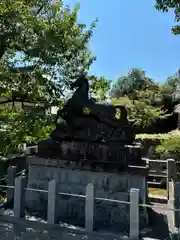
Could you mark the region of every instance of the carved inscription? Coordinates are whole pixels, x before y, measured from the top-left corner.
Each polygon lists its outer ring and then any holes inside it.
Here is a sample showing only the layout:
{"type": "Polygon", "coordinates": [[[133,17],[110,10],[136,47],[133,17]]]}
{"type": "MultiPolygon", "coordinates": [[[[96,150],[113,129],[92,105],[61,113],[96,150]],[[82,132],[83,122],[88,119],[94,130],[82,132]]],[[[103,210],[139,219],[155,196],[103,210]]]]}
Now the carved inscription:
{"type": "Polygon", "coordinates": [[[106,145],[101,143],[75,142],[71,141],[73,142],[62,142],[61,145],[62,155],[62,159],[67,159],[71,158],[73,160],[85,159],[92,160],[96,160],[104,162],[110,161],[115,162],[117,162],[121,164],[126,165],[128,156],[127,153],[127,149],[123,147],[121,148],[114,147],[106,145]]]}

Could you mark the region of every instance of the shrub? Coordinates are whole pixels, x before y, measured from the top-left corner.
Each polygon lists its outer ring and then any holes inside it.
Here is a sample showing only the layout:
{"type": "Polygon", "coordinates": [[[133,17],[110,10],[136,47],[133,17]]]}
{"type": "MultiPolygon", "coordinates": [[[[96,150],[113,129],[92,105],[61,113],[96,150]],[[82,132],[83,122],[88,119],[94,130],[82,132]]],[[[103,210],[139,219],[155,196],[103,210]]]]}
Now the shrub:
{"type": "Polygon", "coordinates": [[[53,123],[53,117],[49,116],[40,116],[36,115],[33,113],[24,113],[23,111],[14,109],[13,111],[8,111],[3,110],[8,118],[8,122],[7,120],[6,125],[3,129],[0,125],[0,138],[1,142],[0,147],[0,154],[2,155],[6,155],[6,154],[19,152],[19,147],[18,149],[19,144],[26,143],[31,145],[32,144],[36,144],[40,141],[48,138],[54,127],[55,127],[53,123]]]}
{"type": "Polygon", "coordinates": [[[162,134],[137,134],[136,137],[136,142],[140,142],[142,145],[142,155],[145,157],[147,157],[159,159],[164,159],[173,158],[177,161],[180,161],[180,131],[176,130],[173,131],[168,133],[162,134]]]}
{"type": "Polygon", "coordinates": [[[165,140],[161,140],[161,144],[156,147],[155,152],[157,156],[157,157],[165,159],[172,158],[179,162],[180,162],[180,136],[176,137],[175,136],[165,140]]]}
{"type": "Polygon", "coordinates": [[[134,91],[135,97],[134,95],[134,99],[131,98],[127,96],[122,97],[118,99],[112,99],[112,104],[115,105],[125,105],[128,113],[128,120],[137,127],[145,129],[148,128],[148,129],[152,127],[156,122],[158,120],[163,119],[161,120],[168,118],[171,114],[167,114],[162,105],[162,95],[159,91],[146,90],[142,91],[134,91]]]}
{"type": "Polygon", "coordinates": [[[168,139],[172,136],[171,135],[167,133],[168,134],[137,134],[136,136],[136,140],[161,140],[168,139]]]}
{"type": "Polygon", "coordinates": [[[142,134],[138,134],[136,135],[136,139],[141,140],[147,139],[152,140],[165,140],[175,138],[180,138],[180,132],[179,130],[175,130],[167,133],[153,134],[148,134],[144,133],[142,134]]]}

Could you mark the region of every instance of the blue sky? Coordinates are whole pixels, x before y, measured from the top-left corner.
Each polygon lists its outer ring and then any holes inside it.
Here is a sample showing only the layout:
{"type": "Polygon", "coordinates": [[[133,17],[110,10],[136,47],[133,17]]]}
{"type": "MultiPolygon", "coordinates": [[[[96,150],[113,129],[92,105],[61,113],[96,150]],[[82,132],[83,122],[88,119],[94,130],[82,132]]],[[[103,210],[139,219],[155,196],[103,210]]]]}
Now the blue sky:
{"type": "Polygon", "coordinates": [[[79,1],[73,0],[64,1],[72,6],[76,3],[80,1],[81,7],[79,14],[79,21],[88,25],[97,18],[100,19],[98,23],[91,40],[90,45],[93,54],[97,56],[97,59],[91,68],[90,73],[99,76],[104,76],[113,80],[119,77],[119,76],[127,74],[128,70],[133,67],[136,67],[144,69],[149,77],[151,77],[156,81],[162,82],[170,75],[174,74],[180,66],[180,36],[174,36],[171,31],[171,27],[175,24],[173,13],[163,13],[159,12],[154,8],[155,0],[113,0],[109,1],[105,0],[81,0],[79,1]]]}

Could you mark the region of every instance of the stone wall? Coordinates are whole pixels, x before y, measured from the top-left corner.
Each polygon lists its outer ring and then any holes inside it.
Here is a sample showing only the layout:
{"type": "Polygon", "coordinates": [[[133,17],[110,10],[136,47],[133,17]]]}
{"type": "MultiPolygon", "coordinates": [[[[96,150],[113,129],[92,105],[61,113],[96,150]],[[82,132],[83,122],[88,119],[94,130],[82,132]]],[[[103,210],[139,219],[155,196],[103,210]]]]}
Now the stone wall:
{"type": "MultiPolygon", "coordinates": [[[[56,179],[58,186],[58,192],[70,193],[72,194],[85,195],[86,185],[91,182],[95,188],[95,193],[96,197],[126,201],[129,201],[129,192],[131,188],[136,188],[140,189],[140,197],[142,202],[146,203],[147,195],[146,174],[134,174],[131,172],[115,173],[101,172],[97,172],[82,170],[67,168],[61,168],[30,165],[29,169],[28,186],[29,188],[47,189],[49,180],[56,179]]],[[[100,200],[96,200],[95,215],[95,228],[100,228],[113,229],[114,231],[129,232],[129,206],[122,203],[114,203],[100,200]]],[[[85,200],[84,198],[80,198],[62,195],[58,195],[57,204],[57,219],[60,221],[82,226],[84,226],[85,218],[84,211],[85,200]]],[[[28,209],[46,215],[47,209],[47,193],[33,192],[26,192],[26,205],[28,209]]],[[[141,227],[144,227],[145,223],[144,210],[140,219],[141,227]]]]}

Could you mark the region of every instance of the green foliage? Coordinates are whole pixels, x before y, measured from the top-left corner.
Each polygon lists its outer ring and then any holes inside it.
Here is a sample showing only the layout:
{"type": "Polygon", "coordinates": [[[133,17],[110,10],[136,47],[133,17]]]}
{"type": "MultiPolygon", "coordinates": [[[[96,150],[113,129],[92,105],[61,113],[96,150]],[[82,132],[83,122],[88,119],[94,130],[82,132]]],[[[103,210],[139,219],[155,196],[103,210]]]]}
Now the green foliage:
{"type": "Polygon", "coordinates": [[[164,113],[166,112],[161,108],[157,108],[150,105],[147,105],[146,103],[138,101],[135,101],[134,103],[129,106],[128,105],[129,113],[129,121],[134,123],[134,125],[138,127],[147,129],[149,127],[158,119],[164,119],[168,117],[169,115],[164,113]]]}
{"type": "Polygon", "coordinates": [[[113,85],[111,91],[111,97],[121,97],[125,95],[126,95],[130,98],[133,99],[136,97],[135,94],[135,90],[142,90],[149,89],[155,85],[151,79],[146,77],[145,75],[145,71],[144,71],[140,69],[133,68],[128,74],[127,76],[123,76],[117,79],[117,80],[113,85]]]}
{"type": "Polygon", "coordinates": [[[165,159],[172,158],[179,162],[180,160],[180,136],[176,137],[175,136],[168,139],[164,140],[161,141],[161,144],[156,147],[155,151],[156,155],[160,157],[161,158],[165,159]]]}
{"type": "MultiPolygon", "coordinates": [[[[1,41],[0,48],[0,87],[16,91],[21,95],[29,99],[36,99],[43,98],[50,102],[57,99],[58,96],[63,94],[64,88],[68,86],[68,82],[75,76],[81,73],[87,72],[94,58],[91,54],[88,48],[88,44],[89,40],[92,35],[92,31],[95,26],[95,21],[88,30],[85,25],[77,23],[77,15],[79,8],[77,5],[72,11],[69,7],[64,7],[62,1],[55,2],[44,0],[29,0],[31,1],[22,0],[4,1],[0,0],[0,26],[1,30],[0,37],[1,41]],[[16,66],[33,66],[31,71],[19,71],[16,66]],[[15,66],[18,71],[13,71],[15,66]]],[[[10,91],[7,97],[12,98],[12,94],[10,91]]]]}
{"type": "Polygon", "coordinates": [[[99,78],[93,75],[94,76],[89,76],[88,78],[90,82],[90,92],[91,96],[94,96],[95,97],[97,101],[104,101],[108,98],[108,94],[110,87],[110,85],[111,81],[109,81],[103,77],[99,77],[99,78]]]}
{"type": "MultiPolygon", "coordinates": [[[[89,50],[88,44],[97,21],[93,22],[88,30],[85,24],[78,23],[77,16],[80,5],[76,5],[73,10],[64,5],[62,0],[53,1],[45,0],[0,0],[0,97],[6,97],[2,104],[20,101],[24,106],[24,102],[44,103],[44,108],[61,105],[64,94],[69,87],[70,82],[77,76],[88,72],[90,66],[95,59],[89,50]]],[[[115,106],[119,102],[127,106],[129,120],[139,127],[146,128],[159,119],[164,119],[170,116],[173,110],[175,104],[180,98],[180,91],[179,74],[169,77],[165,84],[158,85],[151,79],[147,77],[144,70],[133,68],[126,76],[122,76],[114,83],[110,93],[113,98],[122,98],[111,100],[115,106]]],[[[3,154],[18,151],[18,144],[24,142],[31,144],[35,144],[39,141],[47,138],[54,127],[52,116],[43,117],[36,114],[36,111],[29,113],[25,113],[24,109],[19,110],[15,108],[11,109],[5,105],[0,110],[0,153],[3,154]]],[[[90,88],[91,97],[95,97],[99,101],[103,101],[107,98],[111,82],[104,77],[89,76],[91,85],[90,88]]],[[[171,8],[175,9],[176,20],[179,20],[179,6],[177,1],[163,0],[157,0],[156,8],[163,11],[167,11],[171,8]]],[[[180,34],[180,27],[176,26],[173,30],[174,34],[180,34]]]]}
{"type": "Polygon", "coordinates": [[[169,134],[137,134],[136,137],[136,139],[145,140],[145,139],[154,140],[169,139],[169,134]]]}
{"type": "Polygon", "coordinates": [[[130,104],[130,99],[126,96],[118,98],[113,98],[111,99],[111,103],[116,106],[117,105],[121,105],[126,106],[130,104]]]}
{"type": "Polygon", "coordinates": [[[112,98],[112,103],[115,105],[123,105],[127,106],[129,120],[133,123],[138,127],[146,129],[154,129],[162,131],[169,130],[166,124],[174,118],[173,114],[175,105],[177,104],[180,98],[180,89],[179,72],[168,78],[164,84],[157,84],[150,78],[145,75],[145,71],[138,69],[132,69],[127,76],[123,76],[118,79],[113,85],[110,94],[112,98]]]}
{"type": "Polygon", "coordinates": [[[171,87],[172,90],[174,90],[179,82],[180,80],[178,74],[177,73],[172,76],[170,76],[167,78],[166,85],[170,87],[171,87]]]}
{"type": "MultiPolygon", "coordinates": [[[[179,22],[180,20],[180,6],[179,8],[180,3],[179,0],[156,0],[156,4],[155,5],[156,9],[160,11],[167,12],[170,10],[174,10],[175,18],[176,22],[179,22]]],[[[173,34],[178,35],[180,34],[180,25],[177,25],[172,28],[172,30],[173,34]]]]}
{"type": "Polygon", "coordinates": [[[45,118],[41,116],[36,116],[32,113],[26,113],[25,114],[23,110],[11,109],[13,110],[5,109],[1,111],[1,116],[3,115],[8,120],[5,124],[4,122],[4,128],[2,124],[1,123],[0,136],[0,142],[1,140],[0,149],[0,154],[5,154],[15,152],[19,151],[18,150],[18,145],[24,142],[28,144],[36,144],[41,140],[47,139],[54,127],[53,122],[53,120],[50,115],[49,117],[45,118]]]}
{"type": "MultiPolygon", "coordinates": [[[[133,123],[136,126],[142,128],[147,128],[151,126],[157,119],[166,119],[169,115],[170,114],[166,114],[166,110],[163,109],[161,105],[163,100],[161,93],[157,90],[144,90],[142,91],[134,91],[134,92],[136,96],[136,100],[132,100],[126,97],[120,99],[119,105],[125,105],[128,111],[128,117],[129,121],[133,123]]],[[[113,100],[114,105],[118,105],[118,100],[113,100]]]]}
{"type": "Polygon", "coordinates": [[[175,103],[177,103],[180,99],[180,74],[178,69],[178,72],[171,76],[169,76],[165,84],[163,85],[167,87],[165,88],[168,88],[169,92],[170,93],[172,97],[172,101],[175,103]]]}
{"type": "Polygon", "coordinates": [[[140,139],[144,140],[142,139],[162,140],[166,140],[174,138],[180,138],[180,131],[176,130],[171,132],[160,134],[138,134],[136,135],[136,139],[140,139]]]}
{"type": "MultiPolygon", "coordinates": [[[[36,114],[36,109],[32,112],[27,114],[24,110],[24,102],[33,103],[43,103],[45,109],[53,106],[57,106],[61,105],[65,90],[69,88],[69,84],[77,75],[88,72],[90,66],[95,59],[91,54],[88,47],[88,42],[92,35],[96,22],[93,22],[89,28],[84,24],[77,22],[77,16],[80,5],[76,5],[73,10],[64,5],[62,0],[57,1],[41,0],[16,0],[6,1],[0,0],[0,98],[6,97],[4,101],[0,103],[0,142],[0,153],[4,154],[18,151],[18,144],[24,142],[31,144],[47,138],[54,127],[51,116],[40,116],[36,114]],[[22,103],[22,109],[9,108],[5,103],[13,103],[18,101],[22,103]]],[[[104,98],[108,85],[103,77],[93,82],[92,88],[95,93],[99,95],[98,87],[101,88],[100,98],[104,98]]]]}
{"type": "Polygon", "coordinates": [[[180,160],[180,147],[179,149],[180,143],[180,131],[176,130],[175,131],[169,132],[165,134],[137,134],[136,137],[137,140],[160,140],[160,144],[156,146],[153,153],[154,153],[154,157],[155,157],[158,159],[165,159],[172,158],[179,162],[180,160]]]}

